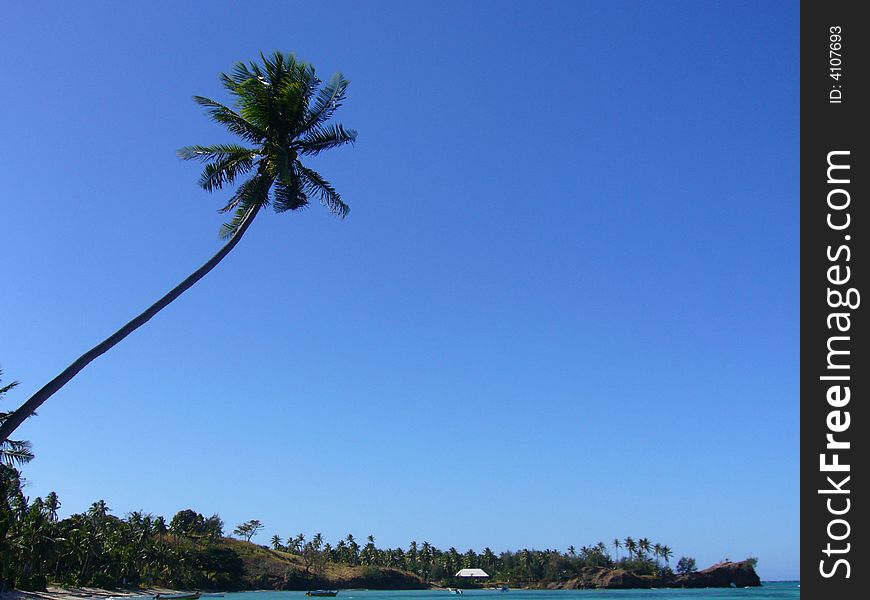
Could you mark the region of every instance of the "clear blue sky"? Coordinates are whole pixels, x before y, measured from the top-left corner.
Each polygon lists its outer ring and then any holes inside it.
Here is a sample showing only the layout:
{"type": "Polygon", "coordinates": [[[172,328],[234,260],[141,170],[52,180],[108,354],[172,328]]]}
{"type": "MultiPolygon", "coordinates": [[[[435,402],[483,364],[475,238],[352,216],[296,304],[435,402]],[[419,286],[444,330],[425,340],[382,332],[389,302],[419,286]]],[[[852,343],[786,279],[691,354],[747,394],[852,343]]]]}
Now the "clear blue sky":
{"type": "Polygon", "coordinates": [[[344,222],[317,206],[298,214],[262,214],[237,249],[199,285],[75,379],[19,430],[39,455],[25,470],[31,497],[57,490],[68,515],[103,497],[117,515],[139,508],[169,517],[181,508],[221,514],[229,527],[255,517],[267,524],[261,537],[321,531],[327,539],[373,533],[379,544],[406,546],[411,539],[460,548],[565,548],[630,536],[647,536],[703,563],[758,555],[762,578],[798,577],[798,282],[798,2],[298,3],[177,3],[7,4],[0,44],[0,167],[2,171],[0,357],[6,380],[21,380],[7,404],[23,401],[76,357],[161,295],[216,251],[224,195],[210,196],[197,187],[198,167],[176,159],[177,147],[233,139],[205,117],[190,96],[224,97],[216,75],[259,51],[290,50],[328,76],[339,69],[353,82],[337,120],[360,131],[357,144],[314,160],[353,208],[344,222]]]}

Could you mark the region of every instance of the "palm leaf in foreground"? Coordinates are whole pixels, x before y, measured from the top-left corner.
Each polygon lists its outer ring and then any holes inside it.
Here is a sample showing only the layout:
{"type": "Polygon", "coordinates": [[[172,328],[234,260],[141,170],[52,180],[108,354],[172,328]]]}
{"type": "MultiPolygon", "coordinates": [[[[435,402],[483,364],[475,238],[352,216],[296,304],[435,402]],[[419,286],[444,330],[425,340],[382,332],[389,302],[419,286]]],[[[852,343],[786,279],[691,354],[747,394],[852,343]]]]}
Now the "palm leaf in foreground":
{"type": "MultiPolygon", "coordinates": [[[[4,439],[0,444],[0,464],[10,467],[19,466],[31,461],[34,457],[29,441],[19,441],[4,439]]],[[[0,401],[2,401],[6,393],[19,385],[19,381],[14,381],[4,386],[0,387],[0,401]]],[[[12,413],[5,411],[0,411],[0,424],[4,423],[12,413]]],[[[3,370],[0,368],[0,377],[2,377],[3,370]]]]}

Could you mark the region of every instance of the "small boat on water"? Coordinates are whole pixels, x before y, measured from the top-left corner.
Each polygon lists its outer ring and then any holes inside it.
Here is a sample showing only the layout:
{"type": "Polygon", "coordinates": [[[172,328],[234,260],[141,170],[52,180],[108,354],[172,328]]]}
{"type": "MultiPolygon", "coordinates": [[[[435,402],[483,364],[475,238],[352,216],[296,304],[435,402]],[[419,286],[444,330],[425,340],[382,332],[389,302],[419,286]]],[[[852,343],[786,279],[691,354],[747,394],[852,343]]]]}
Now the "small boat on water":
{"type": "Polygon", "coordinates": [[[306,596],[321,597],[334,597],[338,595],[338,590],[310,590],[306,592],[306,596]]]}
{"type": "Polygon", "coordinates": [[[509,589],[508,585],[503,585],[498,589],[502,592],[508,592],[509,590],[509,589]]]}
{"type": "Polygon", "coordinates": [[[447,588],[449,593],[453,594],[462,595],[463,593],[461,589],[455,588],[447,588]]]}
{"type": "Polygon", "coordinates": [[[153,596],[153,600],[198,600],[201,596],[200,592],[195,592],[189,593],[169,594],[159,593],[153,596]]]}

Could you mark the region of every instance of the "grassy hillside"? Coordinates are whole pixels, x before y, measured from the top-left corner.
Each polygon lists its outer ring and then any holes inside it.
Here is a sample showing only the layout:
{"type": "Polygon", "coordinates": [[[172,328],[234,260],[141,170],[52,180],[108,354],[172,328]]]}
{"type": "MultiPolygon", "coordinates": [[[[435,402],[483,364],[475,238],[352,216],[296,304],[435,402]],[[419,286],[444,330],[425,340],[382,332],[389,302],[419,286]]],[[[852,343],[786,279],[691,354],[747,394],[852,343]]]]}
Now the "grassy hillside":
{"type": "Polygon", "coordinates": [[[246,589],[267,589],[302,590],[319,588],[421,589],[429,587],[418,575],[392,568],[369,566],[355,566],[325,562],[307,562],[303,557],[285,552],[272,550],[249,542],[228,538],[224,538],[219,542],[220,546],[229,549],[239,557],[244,565],[243,584],[246,589]]]}

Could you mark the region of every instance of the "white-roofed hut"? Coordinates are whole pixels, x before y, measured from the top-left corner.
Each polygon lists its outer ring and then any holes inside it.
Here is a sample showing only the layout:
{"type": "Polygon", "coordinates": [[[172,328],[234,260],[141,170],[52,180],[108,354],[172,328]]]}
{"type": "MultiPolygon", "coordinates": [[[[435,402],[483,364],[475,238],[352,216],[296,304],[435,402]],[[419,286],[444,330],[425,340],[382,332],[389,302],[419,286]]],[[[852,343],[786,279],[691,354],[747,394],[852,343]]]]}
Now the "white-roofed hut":
{"type": "Polygon", "coordinates": [[[484,579],[490,577],[484,570],[477,568],[465,568],[458,571],[455,575],[455,577],[475,579],[484,579]]]}

